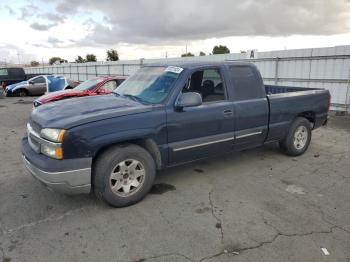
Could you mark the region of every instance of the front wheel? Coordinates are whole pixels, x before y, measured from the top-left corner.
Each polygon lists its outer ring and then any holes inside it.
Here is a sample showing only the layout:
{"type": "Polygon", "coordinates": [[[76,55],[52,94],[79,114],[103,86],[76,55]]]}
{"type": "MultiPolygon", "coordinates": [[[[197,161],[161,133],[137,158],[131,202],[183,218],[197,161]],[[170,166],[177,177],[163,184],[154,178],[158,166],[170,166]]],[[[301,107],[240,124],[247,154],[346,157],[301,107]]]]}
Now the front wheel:
{"type": "Polygon", "coordinates": [[[93,179],[93,189],[97,197],[103,200],[114,207],[122,207],[131,205],[136,203],[143,199],[151,189],[156,173],[155,163],[151,155],[146,150],[139,146],[131,144],[126,145],[121,145],[110,148],[97,158],[94,166],[93,179]]]}
{"type": "Polygon", "coordinates": [[[309,146],[311,139],[312,132],[311,131],[311,124],[308,119],[301,117],[297,117],[294,121],[291,126],[285,139],[279,143],[281,147],[284,150],[287,155],[294,156],[298,156],[302,154],[306,151],[309,146]]]}
{"type": "Polygon", "coordinates": [[[24,97],[28,95],[27,91],[25,89],[21,89],[16,91],[16,95],[20,97],[24,97]]]}

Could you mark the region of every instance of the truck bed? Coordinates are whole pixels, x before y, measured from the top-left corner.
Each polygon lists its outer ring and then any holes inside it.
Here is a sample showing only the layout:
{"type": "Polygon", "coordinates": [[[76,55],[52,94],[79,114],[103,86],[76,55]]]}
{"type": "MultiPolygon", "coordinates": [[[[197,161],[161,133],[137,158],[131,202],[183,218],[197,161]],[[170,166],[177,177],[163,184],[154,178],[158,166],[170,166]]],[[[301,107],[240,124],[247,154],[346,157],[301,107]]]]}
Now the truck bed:
{"type": "Polygon", "coordinates": [[[321,90],[323,89],[311,88],[299,87],[287,86],[269,85],[265,85],[265,90],[267,95],[277,94],[295,92],[308,91],[317,90],[321,90]]]}
{"type": "Polygon", "coordinates": [[[295,116],[300,116],[308,118],[313,123],[313,127],[316,128],[325,123],[327,119],[327,115],[330,99],[329,91],[324,89],[314,88],[293,87],[287,86],[265,85],[265,88],[269,105],[270,116],[269,123],[269,133],[267,141],[281,140],[286,133],[295,116]]]}

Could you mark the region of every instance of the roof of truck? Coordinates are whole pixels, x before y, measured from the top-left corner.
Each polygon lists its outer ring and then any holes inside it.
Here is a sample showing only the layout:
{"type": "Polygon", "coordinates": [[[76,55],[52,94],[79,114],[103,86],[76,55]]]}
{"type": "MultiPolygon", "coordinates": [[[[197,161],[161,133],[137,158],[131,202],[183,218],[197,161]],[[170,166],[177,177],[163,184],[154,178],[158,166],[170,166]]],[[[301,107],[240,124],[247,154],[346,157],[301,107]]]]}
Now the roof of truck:
{"type": "Polygon", "coordinates": [[[226,61],[209,61],[191,62],[187,62],[180,61],[176,62],[158,63],[153,63],[145,64],[145,66],[175,66],[180,67],[186,69],[191,69],[203,66],[211,66],[230,65],[247,65],[254,66],[254,64],[247,62],[226,61]]]}

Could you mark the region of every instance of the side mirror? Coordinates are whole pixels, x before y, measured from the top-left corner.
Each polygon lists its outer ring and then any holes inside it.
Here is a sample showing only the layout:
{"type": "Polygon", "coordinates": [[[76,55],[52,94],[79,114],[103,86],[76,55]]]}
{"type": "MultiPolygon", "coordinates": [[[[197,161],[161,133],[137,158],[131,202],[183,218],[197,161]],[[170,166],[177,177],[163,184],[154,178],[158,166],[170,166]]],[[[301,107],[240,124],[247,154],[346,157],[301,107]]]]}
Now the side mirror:
{"type": "Polygon", "coordinates": [[[33,85],[35,83],[33,81],[29,81],[29,84],[33,85]]]}
{"type": "Polygon", "coordinates": [[[107,94],[108,93],[105,89],[101,88],[99,89],[98,89],[97,93],[100,94],[107,94]]]}
{"type": "Polygon", "coordinates": [[[200,94],[196,92],[189,92],[181,94],[176,104],[176,108],[181,109],[182,109],[185,107],[191,107],[200,106],[202,103],[202,98],[200,94]]]}

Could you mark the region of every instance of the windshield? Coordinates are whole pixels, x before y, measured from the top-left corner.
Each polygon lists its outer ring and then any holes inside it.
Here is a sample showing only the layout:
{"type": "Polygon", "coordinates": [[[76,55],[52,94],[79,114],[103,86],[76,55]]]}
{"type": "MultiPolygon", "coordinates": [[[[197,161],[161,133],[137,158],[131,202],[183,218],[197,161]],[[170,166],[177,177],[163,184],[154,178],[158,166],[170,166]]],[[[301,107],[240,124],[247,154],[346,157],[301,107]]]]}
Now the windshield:
{"type": "Polygon", "coordinates": [[[93,78],[95,79],[90,79],[85,81],[74,88],[74,90],[82,91],[89,90],[93,89],[97,84],[103,81],[103,79],[99,78],[93,78]]]}
{"type": "Polygon", "coordinates": [[[153,104],[161,103],[168,95],[173,85],[178,78],[183,69],[178,67],[165,67],[144,67],[139,70],[120,85],[114,92],[119,95],[132,97],[141,102],[153,104]]]}

